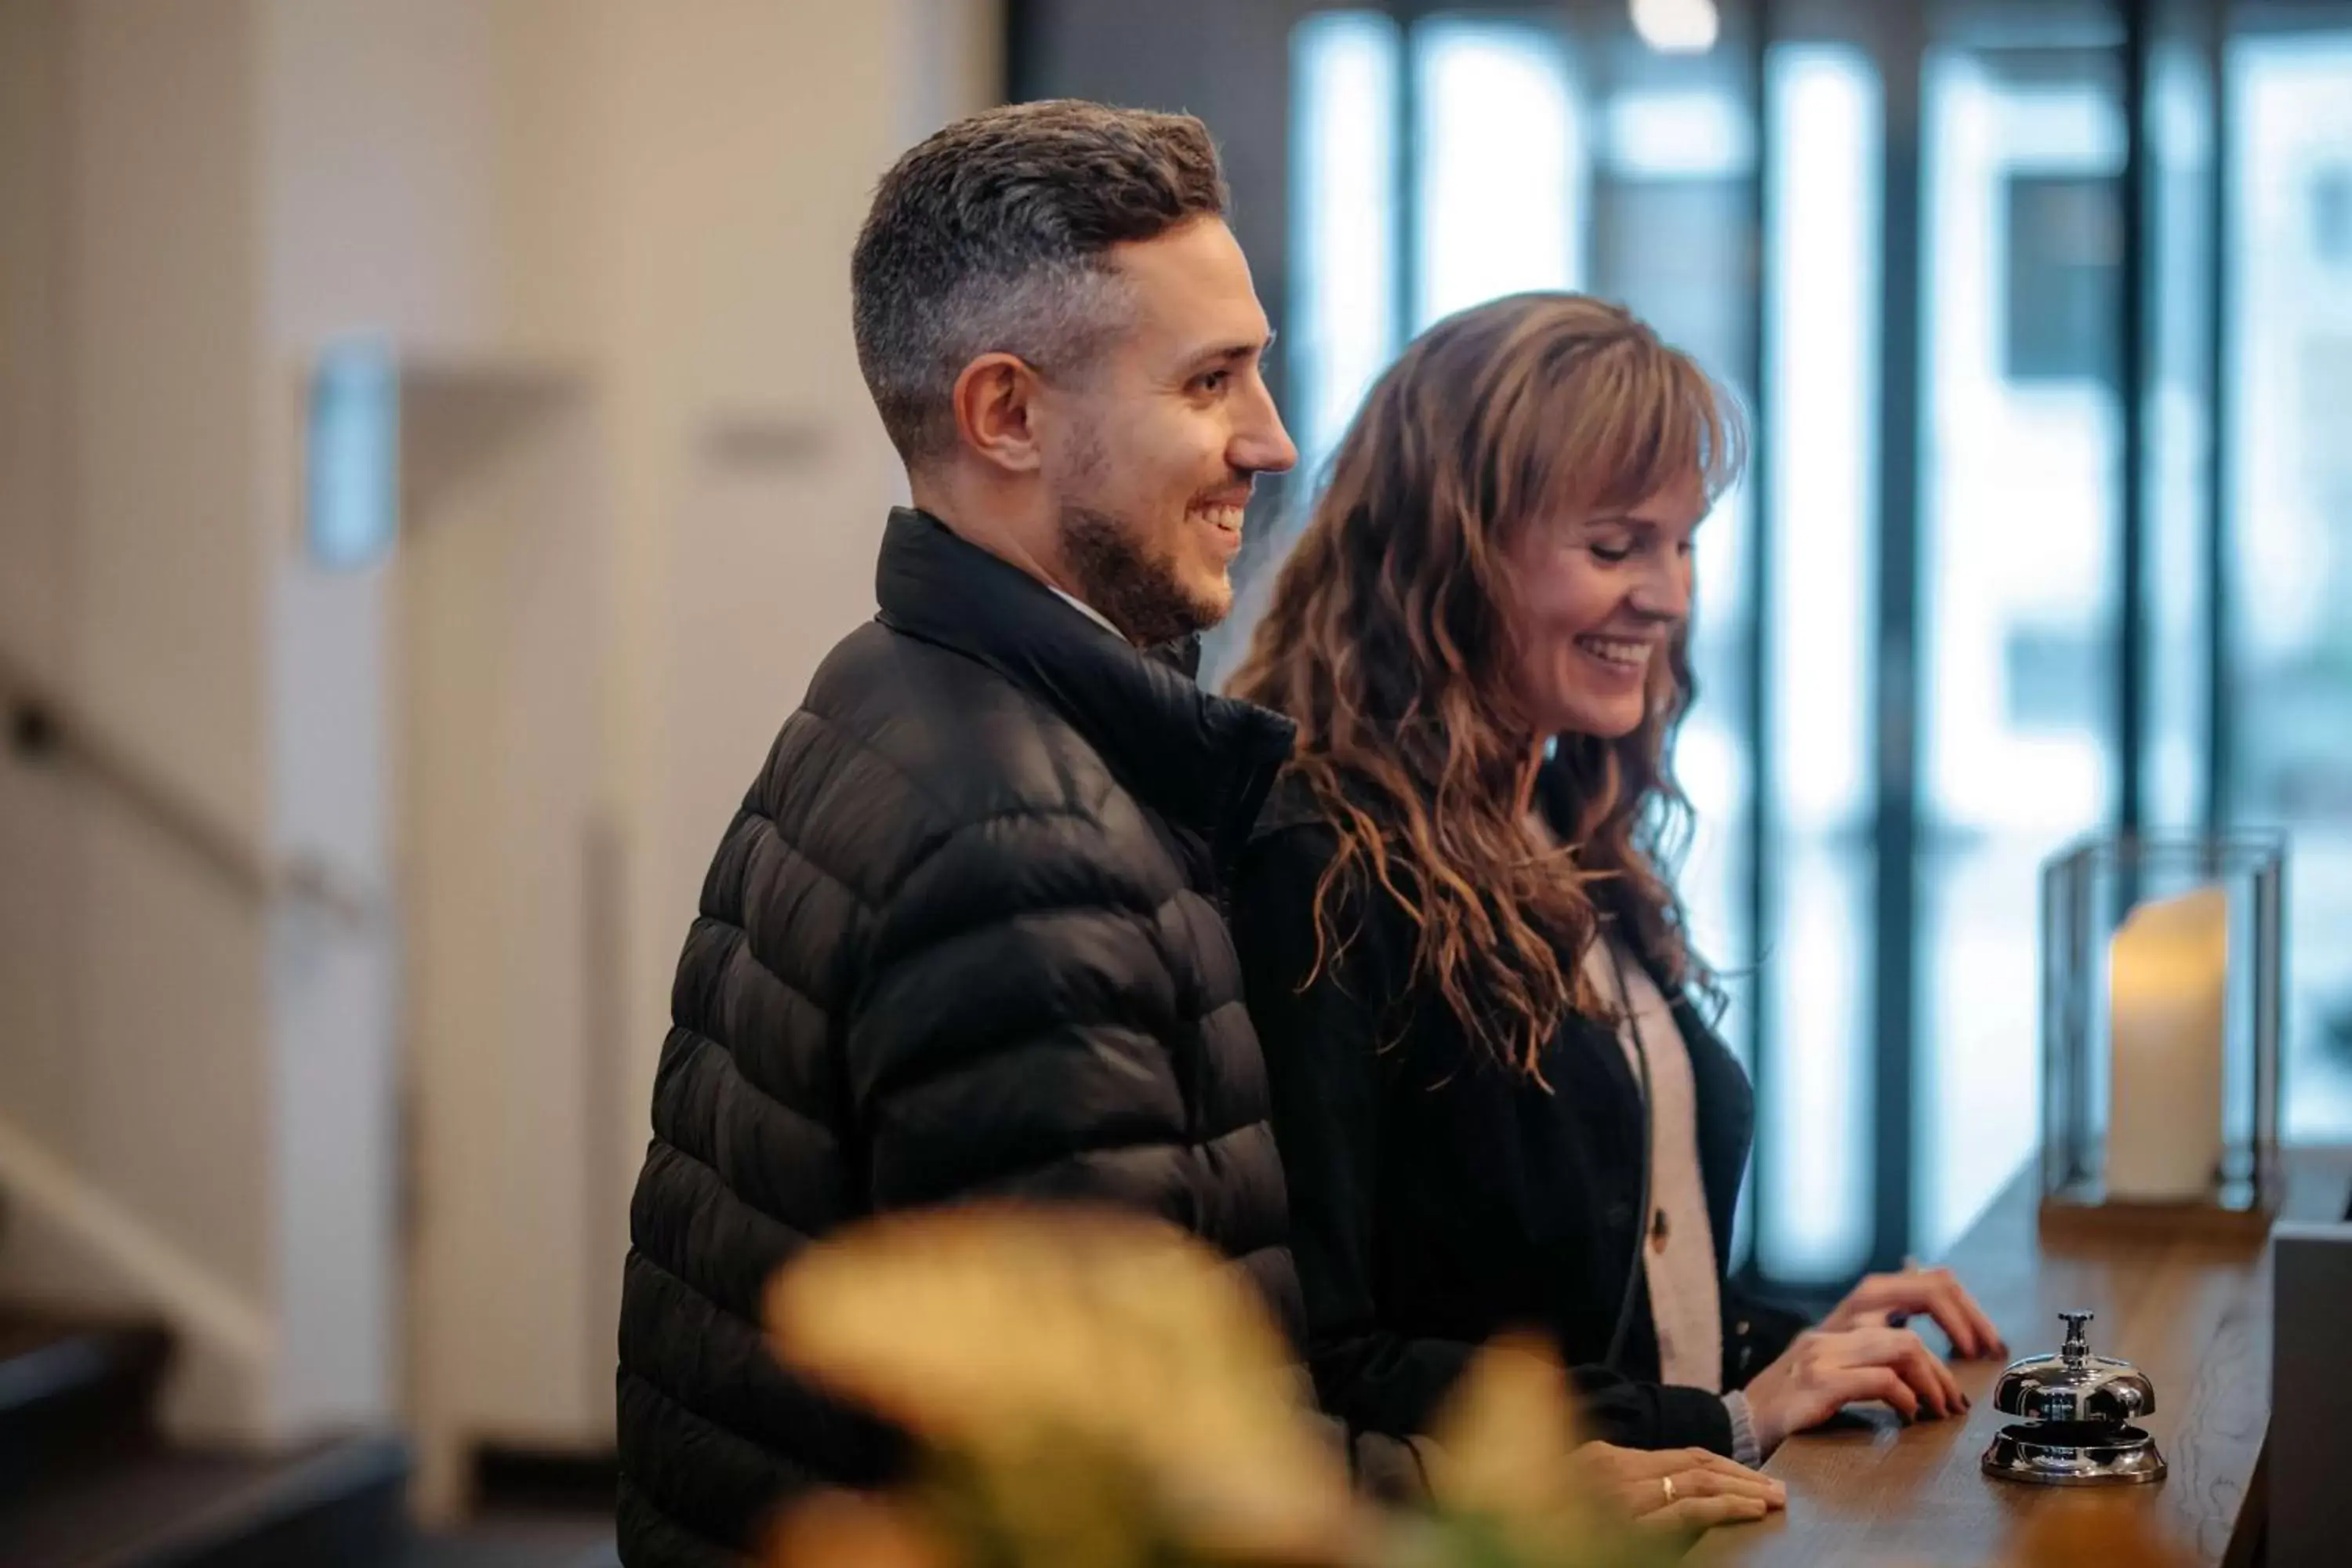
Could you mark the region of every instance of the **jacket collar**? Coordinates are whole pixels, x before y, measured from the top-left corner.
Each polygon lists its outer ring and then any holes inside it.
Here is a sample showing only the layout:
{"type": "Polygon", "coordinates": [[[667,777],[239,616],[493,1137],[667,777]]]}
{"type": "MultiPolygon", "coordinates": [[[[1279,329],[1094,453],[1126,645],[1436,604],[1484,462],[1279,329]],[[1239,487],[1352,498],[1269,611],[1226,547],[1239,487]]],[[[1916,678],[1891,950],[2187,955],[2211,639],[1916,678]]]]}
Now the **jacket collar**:
{"type": "Polygon", "coordinates": [[[959,537],[936,517],[899,507],[890,513],[877,565],[877,592],[881,621],[895,630],[975,658],[1059,712],[1097,750],[1127,789],[1166,816],[1208,836],[1222,857],[1239,847],[1296,732],[1289,721],[1264,708],[1204,692],[1197,686],[1198,638],[1148,653],[1127,643],[1020,569],[959,537]]]}

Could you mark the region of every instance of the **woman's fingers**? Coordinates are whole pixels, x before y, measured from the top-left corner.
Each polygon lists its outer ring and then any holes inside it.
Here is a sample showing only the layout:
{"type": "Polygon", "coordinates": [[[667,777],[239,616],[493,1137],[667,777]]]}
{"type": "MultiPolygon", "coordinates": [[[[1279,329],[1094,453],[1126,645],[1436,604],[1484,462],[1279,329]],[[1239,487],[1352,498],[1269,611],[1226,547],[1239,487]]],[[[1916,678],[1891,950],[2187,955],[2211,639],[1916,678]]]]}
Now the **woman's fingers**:
{"type": "Polygon", "coordinates": [[[1896,1368],[1939,1418],[1958,1415],[1965,1408],[1966,1397],[1950,1368],[1909,1330],[1893,1331],[1908,1338],[1911,1342],[1899,1348],[1896,1368]]]}
{"type": "Polygon", "coordinates": [[[1605,1445],[1588,1445],[1579,1451],[1627,1516],[1645,1521],[1683,1503],[1732,1500],[1753,1506],[1748,1518],[1785,1506],[1787,1494],[1781,1482],[1706,1449],[1643,1451],[1619,1448],[1605,1445]]]}
{"type": "Polygon", "coordinates": [[[1851,1364],[1875,1364],[1892,1369],[1919,1395],[1924,1408],[1937,1416],[1951,1415],[1965,1407],[1966,1400],[1956,1377],[1915,1332],[1907,1329],[1857,1330],[1853,1337],[1854,1354],[1851,1364]]]}
{"type": "Polygon", "coordinates": [[[1690,1467],[1689,1450],[1646,1450],[1627,1448],[1601,1443],[1587,1443],[1577,1451],[1590,1461],[1605,1463],[1615,1477],[1624,1480],[1648,1480],[1654,1485],[1657,1479],[1690,1467]]]}
{"type": "Polygon", "coordinates": [[[1763,1497],[1778,1507],[1785,1501],[1785,1488],[1780,1481],[1735,1459],[1708,1449],[1696,1447],[1664,1451],[1664,1457],[1676,1461],[1669,1471],[1681,1491],[1701,1488],[1763,1497]]]}
{"type": "Polygon", "coordinates": [[[1964,1304],[1965,1294],[1946,1270],[1926,1270],[1870,1277],[1856,1288],[1847,1305],[1853,1326],[1886,1323],[1901,1327],[1899,1320],[1918,1314],[1930,1317],[1951,1342],[1956,1354],[1970,1358],[1988,1352],[1993,1337],[1983,1332],[1964,1304]]]}
{"type": "Polygon", "coordinates": [[[1967,1309],[1965,1294],[1950,1277],[1923,1276],[1929,1283],[1919,1310],[1927,1313],[1945,1333],[1958,1357],[1973,1358],[1990,1353],[1994,1338],[1980,1328],[1978,1320],[1967,1309]]]}
{"type": "Polygon", "coordinates": [[[1972,1295],[1955,1278],[1952,1282],[1955,1292],[1978,1330],[1983,1354],[1988,1357],[2006,1357],[2010,1354],[2008,1346],[1989,1315],[1972,1295]]]}
{"type": "Polygon", "coordinates": [[[1924,1314],[1930,1317],[1951,1342],[1955,1355],[1967,1359],[2007,1354],[2007,1348],[1990,1317],[1948,1268],[1939,1268],[1871,1277],[1860,1283],[1836,1316],[1842,1326],[1857,1326],[1865,1319],[1924,1314]]]}
{"type": "Polygon", "coordinates": [[[1886,1330],[1893,1342],[1886,1347],[1887,1362],[1921,1397],[1924,1406],[1940,1418],[1958,1412],[1963,1397],[1956,1379],[1946,1366],[1911,1330],[1886,1330]]]}
{"type": "Polygon", "coordinates": [[[1935,1283],[1935,1304],[1929,1309],[1934,1320],[1951,1342],[1955,1355],[1964,1358],[1990,1358],[2006,1353],[2006,1348],[1989,1317],[1956,1277],[1948,1270],[1936,1270],[1928,1276],[1935,1283]]]}
{"type": "Polygon", "coordinates": [[[1693,1468],[1712,1469],[1735,1478],[1751,1478],[1764,1481],[1776,1489],[1781,1485],[1760,1471],[1728,1457],[1706,1449],[1688,1449],[1683,1451],[1690,1456],[1693,1468]]]}
{"type": "Polygon", "coordinates": [[[1785,1502],[1785,1490],[1779,1482],[1758,1472],[1738,1466],[1731,1474],[1710,1467],[1693,1468],[1673,1476],[1678,1496],[1709,1497],[1721,1496],[1754,1497],[1776,1507],[1785,1502]]]}
{"type": "Polygon", "coordinates": [[[1762,1519],[1769,1511],[1763,1500],[1750,1497],[1729,1495],[1678,1499],[1675,1502],[1642,1516],[1638,1522],[1644,1526],[1697,1531],[1726,1523],[1750,1521],[1762,1519]]]}
{"type": "Polygon", "coordinates": [[[1639,1450],[1588,1442],[1579,1451],[1597,1450],[1618,1465],[1621,1475],[1649,1477],[1677,1476],[1690,1470],[1713,1469],[1732,1475],[1751,1476],[1760,1473],[1735,1459],[1706,1448],[1691,1447],[1674,1449],[1639,1450]]]}
{"type": "Polygon", "coordinates": [[[1861,1366],[1848,1368],[1834,1375],[1830,1386],[1841,1405],[1874,1401],[1885,1403],[1895,1410],[1906,1422],[1917,1420],[1921,1406],[1920,1397],[1897,1372],[1884,1366],[1861,1366]]]}

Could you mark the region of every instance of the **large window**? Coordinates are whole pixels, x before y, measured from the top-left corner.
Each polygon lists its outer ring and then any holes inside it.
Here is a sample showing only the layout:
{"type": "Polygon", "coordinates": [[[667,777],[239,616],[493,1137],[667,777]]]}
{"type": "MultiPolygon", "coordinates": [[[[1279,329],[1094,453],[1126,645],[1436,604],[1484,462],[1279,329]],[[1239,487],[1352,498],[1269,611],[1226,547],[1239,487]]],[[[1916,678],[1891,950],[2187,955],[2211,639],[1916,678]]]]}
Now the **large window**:
{"type": "Polygon", "coordinates": [[[1931,47],[1924,60],[1921,94],[1924,425],[1919,453],[1920,719],[1916,1216],[1929,1249],[1954,1238],[2035,1146],[2038,1018],[2037,865],[2057,847],[2105,820],[2116,795],[2112,723],[2121,434],[2118,289],[2125,141],[2118,49],[2011,41],[1998,35],[1931,47]]]}
{"type": "Polygon", "coordinates": [[[1751,826],[1767,866],[1758,975],[1770,979],[1754,1048],[1770,1058],[1760,1074],[1756,1258],[1774,1276],[1819,1279],[1853,1271],[1869,1255],[1873,1227],[1870,1121],[1876,1071],[1869,1045],[1871,836],[1876,789],[1870,749],[1872,626],[1875,624],[1879,258],[1882,105],[1876,71],[1862,50],[1832,44],[1779,47],[1767,57],[1765,139],[1770,157],[1764,251],[1769,363],[1761,449],[1769,488],[1764,726],[1773,743],[1761,749],[1770,809],[1751,826]]]}
{"type": "Polygon", "coordinates": [[[2290,939],[2294,970],[2286,1024],[2289,1132],[2315,1138],[2352,1131],[2352,444],[2346,436],[2352,385],[2352,16],[2336,28],[2263,34],[2237,40],[2229,58],[2233,191],[2227,216],[2230,420],[2227,466],[2231,528],[2228,718],[2234,816],[2283,824],[2291,830],[2290,939]]]}
{"type": "MultiPolygon", "coordinates": [[[[1281,206],[1281,250],[1252,247],[1283,318],[1286,407],[1309,461],[1330,452],[1368,384],[1408,337],[1444,313],[1520,288],[1581,288],[1625,301],[1716,371],[1754,414],[1755,467],[1701,531],[1695,653],[1702,689],[1677,760],[1702,825],[1682,882],[1704,949],[1731,984],[1728,1032],[1757,1074],[1760,1116],[1747,1256],[1777,1280],[1825,1283],[1945,1245],[2021,1166],[2037,1133],[2036,866],[2089,828],[2229,823],[2291,830],[2288,1126],[2299,1137],[2352,1135],[2352,443],[2339,435],[2352,395],[2352,5],[2319,0],[2068,0],[1727,4],[1316,6],[1293,0],[1203,0],[1201,58],[1139,67],[1104,21],[1099,79],[1072,67],[1027,89],[1179,104],[1255,102],[1260,76],[1286,106],[1287,165],[1250,199],[1281,206]],[[1213,46],[1245,16],[1285,32],[1278,59],[1213,46]]],[[[1091,15],[1090,0],[1056,0],[1040,14],[1091,15]]]]}

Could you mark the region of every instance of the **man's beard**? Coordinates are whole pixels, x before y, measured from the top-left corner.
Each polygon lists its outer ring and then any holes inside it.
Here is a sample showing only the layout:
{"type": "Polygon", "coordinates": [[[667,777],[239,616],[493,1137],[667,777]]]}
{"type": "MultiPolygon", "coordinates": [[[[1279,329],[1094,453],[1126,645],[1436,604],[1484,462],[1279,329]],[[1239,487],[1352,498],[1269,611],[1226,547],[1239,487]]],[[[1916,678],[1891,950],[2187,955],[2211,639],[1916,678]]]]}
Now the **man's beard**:
{"type": "Polygon", "coordinates": [[[1081,598],[1139,646],[1151,647],[1178,640],[1218,624],[1229,605],[1188,591],[1171,563],[1153,559],[1139,546],[1137,529],[1110,513],[1076,505],[1065,505],[1060,515],[1060,547],[1081,598]]]}

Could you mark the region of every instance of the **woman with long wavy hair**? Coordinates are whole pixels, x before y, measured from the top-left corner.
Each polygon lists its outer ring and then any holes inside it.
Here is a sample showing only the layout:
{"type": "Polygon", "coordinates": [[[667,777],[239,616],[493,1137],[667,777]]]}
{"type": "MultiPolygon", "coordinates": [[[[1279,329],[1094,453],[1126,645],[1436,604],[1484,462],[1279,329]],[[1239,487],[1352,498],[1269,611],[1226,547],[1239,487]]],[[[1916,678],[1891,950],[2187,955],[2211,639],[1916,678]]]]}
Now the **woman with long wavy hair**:
{"type": "MultiPolygon", "coordinates": [[[[1328,1408],[1359,1430],[1417,1434],[1477,1343],[1508,1328],[1547,1331],[1575,1374],[1590,1435],[1633,1448],[1706,1450],[1754,1465],[1783,1437],[1857,1402],[1884,1401],[1909,1418],[1954,1413],[1964,1400],[1948,1369],[1903,1321],[1929,1315],[1962,1356],[2000,1352],[1993,1325],[1948,1272],[1926,1269],[1868,1279],[1819,1327],[1740,1294],[1724,1274],[1754,1106],[1748,1079],[1708,1026],[1717,986],[1691,943],[1671,875],[1690,813],[1671,770],[1672,739],[1694,695],[1687,655],[1693,532],[1740,461],[1738,414],[1703,370],[1623,310],[1586,297],[1547,293],[1504,298],[1443,321],[1411,345],[1368,395],[1232,686],[1297,722],[1297,752],[1240,864],[1233,910],[1250,1005],[1267,1058],[1319,1390],[1328,1408]]],[[[1663,1500],[1741,1487],[1696,1457],[1650,1481],[1663,1500]]]]}

